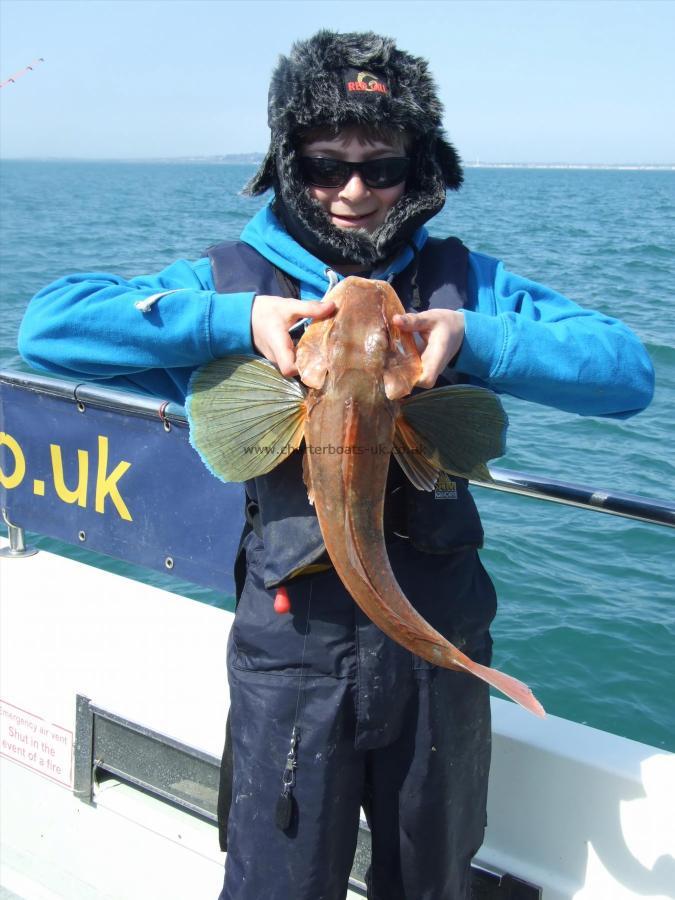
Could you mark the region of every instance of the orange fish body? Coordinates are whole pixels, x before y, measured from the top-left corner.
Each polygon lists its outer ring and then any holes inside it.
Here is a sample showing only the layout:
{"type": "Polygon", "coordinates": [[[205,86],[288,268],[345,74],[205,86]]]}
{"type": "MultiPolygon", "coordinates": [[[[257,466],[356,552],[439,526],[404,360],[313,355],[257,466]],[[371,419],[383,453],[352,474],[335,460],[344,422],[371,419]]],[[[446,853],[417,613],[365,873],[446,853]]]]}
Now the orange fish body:
{"type": "Polygon", "coordinates": [[[421,362],[413,340],[393,326],[392,316],[405,311],[392,288],[387,283],[350,277],[330,294],[339,309],[333,319],[312,324],[299,344],[297,358],[301,377],[322,386],[310,389],[304,433],[306,448],[306,478],[329,556],[343,584],[363,611],[383,632],[416,655],[442,667],[468,671],[488,681],[539,716],[544,711],[527,686],[499,672],[473,662],[426,622],[405,597],[391,568],[385,546],[383,522],[386,481],[400,406],[398,398],[409,394],[421,371],[421,362]]]}
{"type": "Polygon", "coordinates": [[[335,317],[310,324],[297,347],[297,365],[306,390],[293,379],[286,379],[266,360],[230,356],[212,363],[193,374],[187,406],[191,441],[213,473],[227,481],[243,481],[269,472],[305,441],[304,473],[310,501],[314,504],[327,552],[340,579],[361,609],[388,636],[418,656],[439,666],[471,672],[540,717],[545,712],[527,686],[507,675],[473,662],[427,623],[411,605],[397,583],[386,552],[383,523],[386,482],[392,453],[415,487],[430,491],[442,471],[465,477],[490,478],[484,462],[504,453],[505,414],[493,392],[469,386],[447,387],[411,394],[423,368],[413,337],[393,326],[393,315],[405,312],[394,290],[385,282],[349,277],[329,293],[337,308],[335,317]]]}

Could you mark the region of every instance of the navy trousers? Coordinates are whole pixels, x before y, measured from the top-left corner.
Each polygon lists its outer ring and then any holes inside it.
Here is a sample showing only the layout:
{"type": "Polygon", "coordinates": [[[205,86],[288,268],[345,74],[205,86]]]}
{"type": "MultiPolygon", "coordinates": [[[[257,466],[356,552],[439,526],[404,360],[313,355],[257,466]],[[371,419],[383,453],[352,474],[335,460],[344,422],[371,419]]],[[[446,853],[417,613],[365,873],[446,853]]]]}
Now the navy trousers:
{"type": "MultiPolygon", "coordinates": [[[[233,771],[225,881],[219,900],[344,900],[357,839],[360,808],[364,809],[372,832],[372,863],[368,878],[368,897],[374,900],[469,900],[470,863],[483,838],[490,751],[490,719],[488,686],[470,675],[433,667],[391,641],[363,615],[331,570],[290,584],[291,614],[278,616],[272,610],[274,592],[265,589],[260,576],[262,547],[253,534],[247,548],[247,574],[228,648],[233,771]],[[275,825],[275,811],[294,722],[299,730],[293,819],[287,832],[275,825]]],[[[494,613],[494,591],[474,549],[431,559],[403,544],[390,547],[391,564],[405,593],[426,619],[476,660],[489,665],[492,644],[486,627],[494,613]]]]}

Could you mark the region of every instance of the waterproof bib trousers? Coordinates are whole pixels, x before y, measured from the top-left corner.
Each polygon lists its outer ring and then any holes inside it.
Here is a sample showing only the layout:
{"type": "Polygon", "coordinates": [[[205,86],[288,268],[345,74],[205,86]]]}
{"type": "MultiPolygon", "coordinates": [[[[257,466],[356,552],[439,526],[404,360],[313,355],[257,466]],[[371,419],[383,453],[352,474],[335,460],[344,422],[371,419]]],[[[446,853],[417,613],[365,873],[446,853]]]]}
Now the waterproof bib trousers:
{"type": "MultiPolygon", "coordinates": [[[[469,900],[470,862],[483,840],[490,747],[490,711],[487,685],[470,675],[435,667],[391,641],[361,612],[326,561],[321,536],[301,479],[299,453],[247,487],[249,523],[238,560],[238,604],[227,653],[231,708],[221,790],[221,825],[228,849],[222,900],[343,900],[355,851],[361,807],[365,812],[373,837],[367,895],[373,900],[469,900]],[[299,732],[290,824],[282,831],[275,819],[293,727],[299,732]],[[287,587],[292,612],[278,616],[272,607],[278,584],[287,587]],[[300,561],[308,572],[296,577],[300,561]]],[[[491,644],[488,628],[497,607],[493,586],[478,557],[483,530],[465,481],[452,479],[431,494],[414,490],[392,464],[385,513],[388,554],[394,573],[406,596],[428,622],[479,663],[490,664],[491,644]]],[[[466,251],[459,242],[433,242],[420,262],[422,305],[460,307],[465,291],[466,251]]],[[[211,254],[216,289],[286,294],[287,282],[250,247],[238,244],[216,247],[211,254]]],[[[411,282],[404,279],[393,284],[405,302],[411,282]]]]}

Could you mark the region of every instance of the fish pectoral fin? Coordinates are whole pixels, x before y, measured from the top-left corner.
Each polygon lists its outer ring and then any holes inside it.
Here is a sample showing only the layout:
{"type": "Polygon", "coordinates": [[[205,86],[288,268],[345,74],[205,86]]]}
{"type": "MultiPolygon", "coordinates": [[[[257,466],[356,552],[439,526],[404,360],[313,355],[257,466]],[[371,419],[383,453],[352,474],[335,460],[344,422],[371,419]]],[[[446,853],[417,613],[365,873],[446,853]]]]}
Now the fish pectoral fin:
{"type": "Polygon", "coordinates": [[[419,490],[429,491],[434,488],[441,470],[430,462],[421,447],[419,437],[415,431],[401,415],[397,420],[393,443],[393,453],[394,457],[412,484],[419,490]]]}
{"type": "Polygon", "coordinates": [[[403,332],[392,323],[393,316],[405,312],[398,298],[391,288],[387,285],[392,294],[387,293],[384,308],[384,318],[389,332],[389,351],[383,373],[383,382],[386,396],[390,400],[398,400],[410,394],[421,375],[422,369],[421,357],[417,348],[414,335],[408,332],[403,332]]]}
{"type": "Polygon", "coordinates": [[[305,389],[297,380],[284,377],[269,361],[257,357],[228,356],[196,369],[190,380],[186,402],[186,410],[190,431],[190,442],[212,473],[225,482],[242,482],[269,472],[301,445],[306,414],[305,389]]]}
{"type": "Polygon", "coordinates": [[[302,458],[302,464],[303,480],[306,486],[309,504],[313,506],[315,501],[315,496],[309,463],[309,458],[306,448],[302,458]]]}
{"type": "Polygon", "coordinates": [[[383,381],[386,397],[390,400],[397,400],[407,396],[412,390],[421,375],[421,362],[419,354],[414,344],[414,340],[410,334],[401,334],[394,344],[394,348],[390,353],[386,366],[383,372],[383,381]]]}
{"type": "Polygon", "coordinates": [[[323,387],[328,369],[328,359],[326,347],[326,341],[333,324],[333,318],[312,323],[306,330],[297,347],[296,362],[302,382],[309,387],[319,390],[323,387]]]}
{"type": "Polygon", "coordinates": [[[415,448],[415,453],[423,456],[428,464],[438,470],[479,481],[491,480],[486,465],[487,461],[503,455],[506,449],[507,416],[497,396],[487,389],[464,385],[457,385],[423,391],[401,402],[397,431],[405,433],[408,449],[415,448]]]}

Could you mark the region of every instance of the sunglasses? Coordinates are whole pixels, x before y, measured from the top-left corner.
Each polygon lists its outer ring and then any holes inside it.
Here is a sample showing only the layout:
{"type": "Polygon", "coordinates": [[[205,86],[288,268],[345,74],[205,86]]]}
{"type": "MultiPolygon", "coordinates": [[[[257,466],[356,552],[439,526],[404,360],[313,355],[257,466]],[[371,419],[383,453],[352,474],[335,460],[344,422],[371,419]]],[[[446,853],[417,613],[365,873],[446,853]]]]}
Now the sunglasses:
{"type": "Polygon", "coordinates": [[[391,187],[405,181],[409,171],[411,160],[406,157],[384,157],[361,162],[349,162],[332,158],[299,157],[301,173],[305,182],[313,186],[331,188],[343,187],[351,178],[354,172],[358,172],[362,180],[369,188],[380,189],[391,187]]]}

